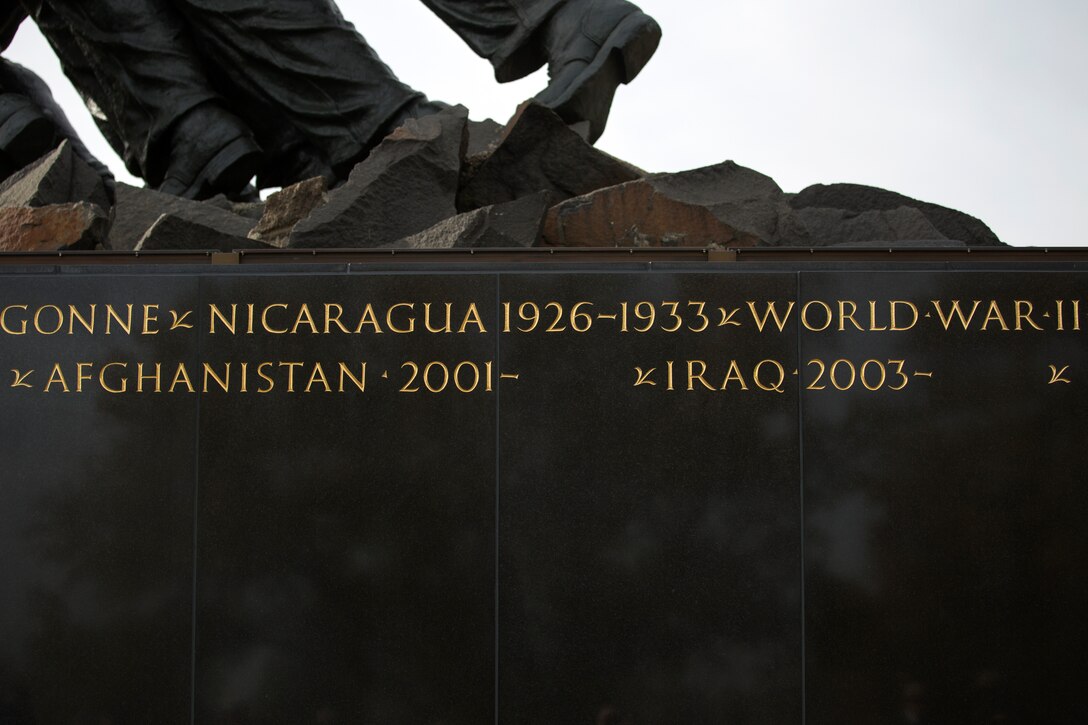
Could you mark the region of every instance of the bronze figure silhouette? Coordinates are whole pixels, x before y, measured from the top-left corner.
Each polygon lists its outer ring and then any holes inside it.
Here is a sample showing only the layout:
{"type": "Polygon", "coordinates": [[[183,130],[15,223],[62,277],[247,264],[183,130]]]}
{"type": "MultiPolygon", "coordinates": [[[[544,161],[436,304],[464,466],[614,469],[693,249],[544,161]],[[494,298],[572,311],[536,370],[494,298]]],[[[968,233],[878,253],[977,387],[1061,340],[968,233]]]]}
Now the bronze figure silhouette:
{"type": "MultiPolygon", "coordinates": [[[[0,21],[0,42],[8,39],[27,12],[38,24],[111,145],[123,159],[128,170],[161,191],[191,198],[241,194],[254,175],[259,187],[281,186],[319,175],[336,184],[384,137],[406,119],[434,113],[446,106],[401,83],[330,0],[28,0],[22,9],[9,10],[0,21]]],[[[603,133],[615,89],[636,77],[656,49],[661,32],[654,20],[626,0],[422,0],[474,50],[492,63],[498,82],[518,80],[547,63],[550,83],[535,97],[570,123],[588,121],[591,142],[603,133]]],[[[0,149],[46,145],[49,137],[67,133],[37,122],[38,134],[15,133],[23,120],[33,120],[35,103],[17,89],[0,88],[10,102],[0,107],[0,149]]]]}

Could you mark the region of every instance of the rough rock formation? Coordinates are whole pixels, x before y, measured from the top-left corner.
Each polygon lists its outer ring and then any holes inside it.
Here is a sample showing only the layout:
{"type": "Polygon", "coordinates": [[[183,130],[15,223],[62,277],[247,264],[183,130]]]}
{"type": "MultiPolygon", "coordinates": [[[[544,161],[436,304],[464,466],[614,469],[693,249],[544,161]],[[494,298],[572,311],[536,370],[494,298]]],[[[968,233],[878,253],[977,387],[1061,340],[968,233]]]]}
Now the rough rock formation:
{"type": "Polygon", "coordinates": [[[427,228],[455,214],[455,205],[461,162],[467,146],[467,109],[456,107],[449,111],[409,121],[389,135],[367,158],[355,167],[345,184],[329,194],[327,202],[294,227],[289,244],[293,247],[374,247],[389,243],[427,228]]]}
{"type": "Polygon", "coordinates": [[[387,137],[339,188],[328,190],[320,177],[278,191],[263,202],[238,203],[221,197],[198,203],[119,183],[114,192],[65,144],[0,184],[0,249],[28,251],[102,247],[113,250],[368,247],[423,249],[553,246],[635,247],[648,246],[738,247],[743,246],[930,246],[1001,245],[984,222],[958,211],[877,188],[852,184],[814,185],[795,194],[785,193],[770,177],[728,161],[689,171],[649,174],[594,148],[584,137],[585,130],[567,126],[550,110],[528,101],[504,127],[490,121],[469,121],[463,106],[407,123],[387,137]]]}
{"type": "Polygon", "coordinates": [[[55,204],[38,207],[0,207],[0,252],[36,252],[72,249],[92,249],[102,240],[110,222],[100,207],[84,202],[66,204],[55,204]]]}

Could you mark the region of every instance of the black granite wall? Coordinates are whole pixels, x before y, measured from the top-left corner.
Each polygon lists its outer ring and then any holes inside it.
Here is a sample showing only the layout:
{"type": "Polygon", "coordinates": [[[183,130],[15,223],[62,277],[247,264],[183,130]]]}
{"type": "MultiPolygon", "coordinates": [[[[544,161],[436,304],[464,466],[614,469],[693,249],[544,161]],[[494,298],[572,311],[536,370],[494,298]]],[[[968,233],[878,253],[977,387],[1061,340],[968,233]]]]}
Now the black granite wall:
{"type": "Polygon", "coordinates": [[[1088,308],[1084,273],[1068,267],[700,265],[646,267],[492,267],[391,271],[337,266],[6,270],[0,281],[0,723],[344,723],[665,725],[675,723],[1084,722],[1088,606],[1088,495],[1082,470],[1088,435],[1088,308]]]}

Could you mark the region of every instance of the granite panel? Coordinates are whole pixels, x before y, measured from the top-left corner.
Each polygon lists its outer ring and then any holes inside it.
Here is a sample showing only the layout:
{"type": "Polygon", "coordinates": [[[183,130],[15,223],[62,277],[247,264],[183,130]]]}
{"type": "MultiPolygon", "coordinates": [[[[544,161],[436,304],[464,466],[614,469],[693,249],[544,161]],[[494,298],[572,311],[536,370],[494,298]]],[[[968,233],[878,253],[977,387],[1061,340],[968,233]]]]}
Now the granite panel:
{"type": "MultiPolygon", "coordinates": [[[[1083,523],[1088,507],[1082,462],[1088,442],[1088,353],[1073,302],[1083,293],[1083,277],[1068,273],[888,272],[861,274],[803,273],[800,300],[828,302],[836,317],[828,330],[802,329],[801,351],[811,387],[822,364],[828,368],[819,388],[803,391],[806,608],[807,722],[1082,722],[1088,714],[1084,706],[1088,540],[1083,523]],[[839,302],[856,303],[859,312],[839,330],[839,302]],[[858,370],[857,383],[838,391],[830,369],[838,360],[838,388],[850,381],[848,363],[858,370]],[[897,331],[892,328],[889,300],[899,300],[897,331]],[[878,367],[888,368],[887,383],[873,391],[880,379],[878,367]],[[867,300],[879,300],[872,317],[867,300]],[[958,299],[963,316],[952,312],[958,299]],[[892,371],[901,365],[907,379],[892,371]]],[[[812,328],[822,327],[823,311],[812,308],[812,328]]]]}
{"type": "Polygon", "coordinates": [[[185,330],[168,332],[169,309],[190,309],[197,291],[196,280],[163,276],[93,277],[0,277],[0,302],[5,330],[0,341],[0,462],[0,721],[15,723],[190,723],[193,519],[197,402],[192,396],[153,392],[150,380],[144,393],[113,393],[124,387],[136,390],[136,365],[174,364],[192,358],[192,336],[185,330]]]}

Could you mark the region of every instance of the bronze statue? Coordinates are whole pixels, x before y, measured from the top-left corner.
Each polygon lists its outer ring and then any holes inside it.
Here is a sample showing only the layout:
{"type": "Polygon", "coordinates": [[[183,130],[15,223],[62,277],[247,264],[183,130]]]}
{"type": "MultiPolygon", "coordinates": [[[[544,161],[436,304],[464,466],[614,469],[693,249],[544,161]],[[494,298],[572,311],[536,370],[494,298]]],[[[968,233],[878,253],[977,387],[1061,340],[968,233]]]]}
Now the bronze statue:
{"type": "MultiPolygon", "coordinates": [[[[220,192],[237,196],[255,174],[259,187],[280,186],[319,175],[336,184],[386,135],[408,118],[430,114],[445,107],[400,82],[330,0],[95,0],[24,0],[24,5],[58,55],[66,73],[83,96],[108,141],[119,152],[129,170],[160,191],[201,199],[220,192]]],[[[636,76],[655,51],[661,32],[654,20],[626,0],[422,0],[478,54],[490,60],[500,83],[521,78],[547,63],[550,81],[536,99],[554,109],[568,122],[588,121],[592,141],[602,134],[615,89],[636,76]]]]}

